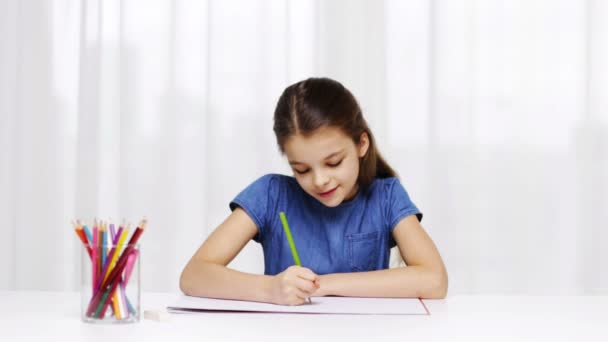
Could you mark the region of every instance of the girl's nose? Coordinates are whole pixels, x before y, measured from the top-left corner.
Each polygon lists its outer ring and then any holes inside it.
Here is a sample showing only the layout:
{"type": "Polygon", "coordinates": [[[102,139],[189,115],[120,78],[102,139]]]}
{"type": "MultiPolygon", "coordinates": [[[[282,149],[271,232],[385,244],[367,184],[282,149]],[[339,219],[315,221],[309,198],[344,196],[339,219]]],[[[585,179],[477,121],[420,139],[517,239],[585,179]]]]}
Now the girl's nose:
{"type": "Polygon", "coordinates": [[[315,172],[313,175],[313,180],[314,186],[318,188],[319,189],[323,189],[325,185],[329,182],[329,178],[326,173],[320,172],[315,172]]]}

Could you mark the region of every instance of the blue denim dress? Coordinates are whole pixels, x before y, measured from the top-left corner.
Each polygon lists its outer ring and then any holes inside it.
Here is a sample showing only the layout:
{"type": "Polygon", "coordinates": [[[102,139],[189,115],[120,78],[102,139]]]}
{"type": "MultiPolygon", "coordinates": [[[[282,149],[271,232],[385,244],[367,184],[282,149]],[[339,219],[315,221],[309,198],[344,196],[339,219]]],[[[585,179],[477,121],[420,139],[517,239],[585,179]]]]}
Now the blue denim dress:
{"type": "Polygon", "coordinates": [[[276,275],[295,263],[278,212],[285,212],[302,266],[309,268],[317,274],[379,270],[388,268],[390,249],[396,245],[392,235],[392,229],[405,217],[416,214],[420,221],[423,216],[410,199],[406,191],[397,178],[375,179],[367,189],[359,192],[354,198],[333,208],[327,207],[306,193],[293,177],[275,174],[268,174],[258,179],[238,194],[230,204],[230,210],[241,207],[257,225],[258,233],[253,239],[262,244],[265,264],[265,275],[276,275]]]}

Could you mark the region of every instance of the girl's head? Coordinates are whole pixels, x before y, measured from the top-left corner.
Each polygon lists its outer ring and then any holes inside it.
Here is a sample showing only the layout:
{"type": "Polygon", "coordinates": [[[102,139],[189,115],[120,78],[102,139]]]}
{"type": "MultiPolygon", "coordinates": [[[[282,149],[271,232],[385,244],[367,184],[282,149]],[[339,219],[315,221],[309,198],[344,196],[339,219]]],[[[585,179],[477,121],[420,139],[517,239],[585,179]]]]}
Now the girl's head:
{"type": "Polygon", "coordinates": [[[274,116],[274,130],[280,150],[286,155],[297,181],[306,192],[327,206],[332,207],[352,198],[360,188],[365,188],[377,177],[383,178],[397,176],[389,165],[383,160],[378,151],[372,134],[353,95],[339,82],[326,78],[310,78],[287,87],[279,99],[274,116]]]}

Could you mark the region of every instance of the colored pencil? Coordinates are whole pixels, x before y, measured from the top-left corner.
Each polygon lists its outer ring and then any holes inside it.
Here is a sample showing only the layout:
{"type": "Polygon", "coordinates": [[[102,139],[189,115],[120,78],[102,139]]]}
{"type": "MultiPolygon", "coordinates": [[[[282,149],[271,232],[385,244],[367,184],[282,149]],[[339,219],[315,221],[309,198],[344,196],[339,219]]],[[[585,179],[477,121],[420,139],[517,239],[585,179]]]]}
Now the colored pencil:
{"type": "Polygon", "coordinates": [[[105,226],[103,222],[101,225],[101,232],[102,242],[101,251],[102,249],[101,256],[101,269],[105,263],[107,255],[107,242],[108,240],[106,227],[105,226]]]}
{"type": "Polygon", "coordinates": [[[85,234],[82,228],[79,227],[75,229],[75,231],[77,235],[83,244],[86,249],[88,254],[92,261],[92,249],[88,242],[85,234]]]}
{"type": "Polygon", "coordinates": [[[88,227],[88,226],[85,225],[83,226],[82,227],[87,237],[87,240],[90,242],[92,242],[92,235],[88,227]]]}
{"type": "Polygon", "coordinates": [[[102,278],[101,276],[102,281],[99,281],[99,287],[101,287],[101,283],[106,280],[115,265],[121,250],[128,234],[128,230],[124,230],[121,234],[118,240],[118,243],[114,246],[110,252],[110,256],[106,265],[105,264],[102,273],[102,278]]]}
{"type": "Polygon", "coordinates": [[[99,251],[98,246],[98,234],[97,227],[93,225],[93,229],[92,236],[93,234],[92,247],[92,283],[93,291],[95,291],[96,286],[98,279],[98,258],[99,260],[98,251],[99,251]]]}
{"type": "MultiPolygon", "coordinates": [[[[296,248],[287,220],[286,216],[284,212],[280,212],[279,214],[283,227],[286,236],[289,244],[294,261],[297,266],[301,266],[301,263],[296,248]]],[[[308,297],[308,302],[312,304],[310,296],[308,297]]]]}
{"type": "Polygon", "coordinates": [[[115,233],[115,227],[113,223],[110,223],[109,227],[110,229],[110,241],[112,241],[113,243],[116,233],[115,235],[116,231],[115,233]]]}

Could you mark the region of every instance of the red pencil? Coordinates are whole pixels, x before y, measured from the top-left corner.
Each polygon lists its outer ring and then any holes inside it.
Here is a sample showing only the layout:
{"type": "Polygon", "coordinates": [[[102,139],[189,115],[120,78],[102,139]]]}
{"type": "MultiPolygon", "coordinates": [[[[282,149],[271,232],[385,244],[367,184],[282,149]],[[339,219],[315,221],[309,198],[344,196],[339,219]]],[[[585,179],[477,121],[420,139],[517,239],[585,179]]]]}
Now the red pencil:
{"type": "Polygon", "coordinates": [[[95,291],[95,286],[97,282],[98,277],[99,259],[100,257],[99,252],[99,248],[98,229],[95,221],[93,226],[92,235],[92,260],[92,284],[93,294],[95,291]]]}
{"type": "Polygon", "coordinates": [[[92,258],[92,249],[88,243],[86,235],[81,227],[74,228],[77,235],[80,239],[87,250],[88,253],[91,258],[92,258]]]}

